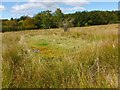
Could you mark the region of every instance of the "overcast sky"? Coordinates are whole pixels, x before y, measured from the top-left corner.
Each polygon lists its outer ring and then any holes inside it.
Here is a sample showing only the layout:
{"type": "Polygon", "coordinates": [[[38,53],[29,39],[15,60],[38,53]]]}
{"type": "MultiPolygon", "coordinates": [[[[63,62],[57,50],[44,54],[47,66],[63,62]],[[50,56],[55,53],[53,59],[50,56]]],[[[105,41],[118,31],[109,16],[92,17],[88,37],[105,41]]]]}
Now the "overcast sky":
{"type": "Polygon", "coordinates": [[[55,8],[60,8],[63,12],[64,13],[73,13],[77,11],[84,11],[101,10],[105,10],[103,11],[107,10],[111,11],[112,10],[118,10],[118,4],[117,0],[109,0],[109,2],[105,2],[106,1],[102,2],[93,2],[94,0],[93,1],[87,0],[21,0],[21,3],[20,0],[16,0],[18,1],[13,0],[9,0],[9,3],[8,0],[4,0],[0,5],[0,18],[6,18],[8,19],[12,17],[15,18],[19,17],[23,15],[26,15],[33,16],[39,12],[47,10],[51,10],[53,12],[57,9],[55,8]],[[14,2],[12,1],[16,1],[14,2]]]}

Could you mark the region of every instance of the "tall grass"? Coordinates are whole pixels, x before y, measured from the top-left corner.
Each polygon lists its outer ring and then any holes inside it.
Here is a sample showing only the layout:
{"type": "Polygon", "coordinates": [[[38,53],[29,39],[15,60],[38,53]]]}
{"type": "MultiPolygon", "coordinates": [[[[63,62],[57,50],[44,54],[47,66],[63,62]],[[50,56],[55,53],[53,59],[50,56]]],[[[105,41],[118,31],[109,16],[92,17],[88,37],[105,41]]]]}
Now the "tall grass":
{"type": "MultiPolygon", "coordinates": [[[[98,38],[97,29],[95,35],[94,31],[90,31],[83,32],[81,35],[79,31],[73,33],[73,31],[66,33],[60,32],[60,34],[58,33],[61,37],[64,36],[62,37],[74,38],[74,40],[78,38],[85,38],[87,39],[83,39],[88,41],[84,47],[81,50],[77,49],[73,49],[72,52],[69,50],[64,53],[64,52],[56,58],[55,56],[51,57],[43,56],[38,54],[34,54],[30,49],[29,51],[28,44],[24,41],[26,41],[25,37],[21,37],[27,35],[29,36],[29,32],[25,34],[21,34],[17,33],[16,34],[12,33],[7,33],[3,34],[3,50],[2,54],[3,58],[3,67],[2,71],[3,75],[3,88],[14,88],[12,87],[21,88],[114,88],[118,87],[118,49],[117,34],[111,33],[105,32],[107,33],[101,34],[99,33],[99,40],[98,38]],[[92,41],[97,41],[96,44],[91,44],[94,42],[92,41]],[[88,32],[88,36],[84,35],[87,32],[88,32]],[[104,38],[101,36],[105,36],[104,38]],[[77,32],[77,37],[76,35],[77,32]]],[[[49,32],[50,36],[54,33],[49,32]]],[[[30,34],[33,34],[30,30],[30,34]]],[[[37,34],[35,34],[31,36],[35,36],[37,34]]],[[[98,32],[101,32],[101,31],[98,30],[98,32]]],[[[49,33],[47,32],[45,31],[45,33],[49,33]]],[[[59,54],[59,50],[58,48],[58,52],[59,54]]],[[[58,32],[57,30],[56,33],[58,32]]]]}

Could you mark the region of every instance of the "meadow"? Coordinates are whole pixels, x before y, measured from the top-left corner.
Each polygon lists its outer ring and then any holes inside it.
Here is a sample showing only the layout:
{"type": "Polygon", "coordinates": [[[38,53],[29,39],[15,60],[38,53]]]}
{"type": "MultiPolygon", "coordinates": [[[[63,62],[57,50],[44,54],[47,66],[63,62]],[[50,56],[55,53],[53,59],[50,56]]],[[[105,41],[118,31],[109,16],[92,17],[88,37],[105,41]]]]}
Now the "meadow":
{"type": "Polygon", "coordinates": [[[2,86],[4,88],[117,88],[118,86],[118,25],[116,24],[111,24],[109,25],[103,25],[83,27],[78,27],[70,28],[70,31],[66,32],[64,32],[62,28],[54,29],[29,30],[13,32],[6,32],[2,34],[2,59],[3,57],[2,66],[2,75],[3,79],[2,86]]]}

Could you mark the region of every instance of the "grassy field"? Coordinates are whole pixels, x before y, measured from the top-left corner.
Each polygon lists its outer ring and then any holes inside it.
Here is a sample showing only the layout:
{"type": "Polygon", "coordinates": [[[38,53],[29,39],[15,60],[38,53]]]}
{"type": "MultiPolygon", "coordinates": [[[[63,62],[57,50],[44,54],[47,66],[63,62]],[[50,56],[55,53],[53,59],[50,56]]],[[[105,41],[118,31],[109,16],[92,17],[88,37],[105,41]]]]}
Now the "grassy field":
{"type": "Polygon", "coordinates": [[[2,42],[2,53],[3,61],[2,65],[3,83],[3,88],[14,88],[12,87],[21,88],[114,88],[118,87],[118,26],[117,24],[113,24],[111,25],[92,26],[88,27],[81,27],[71,28],[69,32],[65,32],[61,29],[39,30],[24,31],[14,32],[7,32],[2,34],[3,41],[2,42]]]}

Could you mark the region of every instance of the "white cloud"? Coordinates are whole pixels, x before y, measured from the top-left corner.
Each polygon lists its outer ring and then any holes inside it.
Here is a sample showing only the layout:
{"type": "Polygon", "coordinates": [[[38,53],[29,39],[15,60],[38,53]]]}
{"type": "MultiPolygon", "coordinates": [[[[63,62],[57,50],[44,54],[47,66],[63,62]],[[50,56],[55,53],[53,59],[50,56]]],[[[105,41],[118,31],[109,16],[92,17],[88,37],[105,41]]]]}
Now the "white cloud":
{"type": "Polygon", "coordinates": [[[84,7],[74,7],[72,8],[67,8],[62,10],[65,12],[70,12],[79,11],[83,10],[81,11],[86,10],[84,7]]]}
{"type": "Polygon", "coordinates": [[[74,7],[70,8],[61,8],[62,12],[63,10],[63,13],[67,14],[65,13],[74,13],[76,11],[82,11],[87,10],[83,7],[74,7]]]}
{"type": "Polygon", "coordinates": [[[71,0],[67,0],[64,2],[63,0],[63,3],[67,4],[67,5],[80,7],[85,5],[89,3],[89,1],[87,0],[80,0],[82,1],[77,0],[73,0],[69,1],[71,0]]]}
{"type": "Polygon", "coordinates": [[[64,8],[63,11],[65,12],[69,12],[80,11],[87,10],[83,7],[91,2],[87,1],[89,0],[67,0],[64,2],[63,0],[63,4],[68,5],[73,7],[69,8],[64,8]],[[75,3],[75,1],[76,1],[76,2],[75,3]]]}
{"type": "Polygon", "coordinates": [[[13,6],[12,9],[13,12],[22,12],[32,9],[45,9],[43,10],[50,9],[51,10],[57,7],[57,4],[53,2],[30,2],[20,5],[13,6]]]}
{"type": "Polygon", "coordinates": [[[84,5],[88,4],[90,2],[87,0],[29,0],[29,1],[23,4],[13,6],[12,8],[12,12],[16,13],[17,14],[21,14],[19,13],[24,14],[30,14],[30,11],[32,14],[32,10],[38,9],[42,10],[40,9],[45,10],[49,10],[53,11],[57,8],[61,8],[64,12],[68,12],[75,11],[85,10],[84,5]],[[71,6],[69,7],[64,7],[64,8],[60,6],[63,4],[66,6],[71,6]]]}
{"type": "Polygon", "coordinates": [[[119,2],[119,0],[28,0],[26,1],[35,2],[82,2],[86,1],[93,2],[119,2]]]}
{"type": "Polygon", "coordinates": [[[2,5],[0,5],[0,11],[6,10],[4,9],[6,8],[2,5]]]}
{"type": "Polygon", "coordinates": [[[28,0],[28,2],[82,2],[89,1],[91,0],[28,0]]]}
{"type": "MultiPolygon", "coordinates": [[[[63,2],[61,1],[68,2],[72,2],[70,1],[74,2],[79,1],[77,2],[82,2],[84,0],[0,0],[3,2],[31,2],[29,1],[34,2],[63,2]]],[[[88,0],[91,2],[119,2],[119,0],[88,0]]]]}

